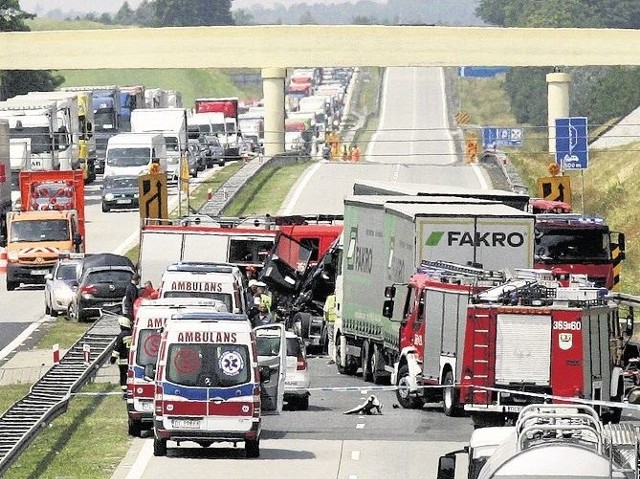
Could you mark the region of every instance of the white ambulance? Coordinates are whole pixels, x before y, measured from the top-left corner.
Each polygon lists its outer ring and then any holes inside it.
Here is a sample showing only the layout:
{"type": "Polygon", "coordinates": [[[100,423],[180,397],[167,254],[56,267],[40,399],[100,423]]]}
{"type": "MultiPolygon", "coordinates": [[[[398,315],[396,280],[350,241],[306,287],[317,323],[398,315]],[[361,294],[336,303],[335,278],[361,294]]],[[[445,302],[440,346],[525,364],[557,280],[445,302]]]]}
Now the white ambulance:
{"type": "Polygon", "coordinates": [[[245,315],[194,313],[182,313],[173,316],[162,333],[156,372],[151,364],[145,368],[145,375],[155,378],[154,425],[154,456],[164,456],[167,452],[167,441],[175,441],[179,447],[183,441],[193,441],[206,448],[215,442],[245,442],[246,457],[258,457],[262,412],[269,410],[278,414],[282,409],[286,364],[286,346],[284,325],[279,324],[267,325],[256,328],[279,331],[281,339],[279,354],[263,364],[258,364],[256,335],[245,315]]]}
{"type": "Polygon", "coordinates": [[[245,279],[238,267],[229,263],[183,262],[177,262],[168,266],[162,277],[159,298],[201,298],[218,300],[225,303],[229,312],[236,314],[248,314],[245,279]]]}
{"type": "Polygon", "coordinates": [[[128,418],[128,435],[139,437],[143,429],[151,429],[153,424],[153,412],[154,384],[144,373],[146,366],[156,364],[162,329],[174,314],[182,312],[227,312],[226,305],[220,301],[208,299],[186,298],[170,299],[143,300],[136,313],[135,321],[132,332],[132,341],[130,350],[126,397],[128,418]]]}

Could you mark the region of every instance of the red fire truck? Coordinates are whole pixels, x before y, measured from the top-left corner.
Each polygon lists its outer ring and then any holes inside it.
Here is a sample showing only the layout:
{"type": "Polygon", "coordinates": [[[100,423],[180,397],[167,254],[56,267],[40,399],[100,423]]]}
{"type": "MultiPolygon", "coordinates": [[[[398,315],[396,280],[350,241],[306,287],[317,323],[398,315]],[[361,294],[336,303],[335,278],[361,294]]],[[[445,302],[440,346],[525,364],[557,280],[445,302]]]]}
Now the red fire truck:
{"type": "MultiPolygon", "coordinates": [[[[443,401],[445,414],[451,416],[470,413],[476,426],[503,425],[509,418],[515,418],[525,405],[563,398],[581,398],[620,402],[624,392],[622,359],[625,335],[631,333],[621,326],[617,304],[609,300],[606,289],[587,286],[586,278],[573,276],[562,284],[547,270],[519,270],[514,278],[505,279],[502,273],[441,262],[424,262],[409,281],[400,333],[400,354],[392,376],[393,384],[398,386],[397,399],[404,408],[421,406],[425,402],[443,401]]],[[[386,289],[384,315],[390,318],[393,311],[394,285],[386,289]]],[[[620,408],[601,409],[609,420],[619,420],[620,408]]]]}

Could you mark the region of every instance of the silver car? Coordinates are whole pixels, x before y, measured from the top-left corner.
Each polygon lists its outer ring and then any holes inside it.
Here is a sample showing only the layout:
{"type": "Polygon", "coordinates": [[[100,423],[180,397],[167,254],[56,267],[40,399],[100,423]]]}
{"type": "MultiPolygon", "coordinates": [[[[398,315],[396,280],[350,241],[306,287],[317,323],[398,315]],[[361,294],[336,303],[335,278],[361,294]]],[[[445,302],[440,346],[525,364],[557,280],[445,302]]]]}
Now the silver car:
{"type": "Polygon", "coordinates": [[[67,311],[70,303],[74,295],[73,287],[77,286],[79,277],[81,270],[82,259],[70,258],[58,260],[51,273],[45,276],[45,314],[54,316],[67,311]]]}
{"type": "MultiPolygon", "coordinates": [[[[289,409],[307,410],[309,405],[309,389],[311,381],[304,343],[301,338],[291,331],[286,331],[286,369],[284,395],[284,400],[288,405],[289,409]]],[[[280,337],[271,331],[262,331],[258,330],[257,338],[257,343],[258,359],[264,359],[269,356],[274,356],[278,354],[280,341],[280,337]]]]}

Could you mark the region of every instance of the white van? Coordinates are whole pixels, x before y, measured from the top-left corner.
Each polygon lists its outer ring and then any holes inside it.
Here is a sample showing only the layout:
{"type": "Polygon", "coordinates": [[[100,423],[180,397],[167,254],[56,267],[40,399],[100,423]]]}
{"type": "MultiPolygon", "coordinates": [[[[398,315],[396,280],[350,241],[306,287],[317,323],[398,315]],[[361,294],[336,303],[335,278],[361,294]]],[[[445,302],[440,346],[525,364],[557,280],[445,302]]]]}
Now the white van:
{"type": "Polygon", "coordinates": [[[281,339],[279,353],[269,364],[258,364],[256,337],[245,315],[194,313],[173,315],[162,333],[156,370],[151,364],[145,368],[145,374],[155,379],[154,424],[154,456],[164,456],[167,452],[167,441],[193,441],[207,448],[214,442],[245,442],[246,457],[258,457],[262,413],[266,410],[281,412],[286,370],[286,347],[284,326],[280,324],[261,326],[260,329],[279,331],[281,339]]]}
{"type": "Polygon", "coordinates": [[[185,312],[227,312],[226,306],[220,301],[204,299],[180,298],[178,299],[147,299],[143,300],[136,312],[132,335],[132,341],[130,350],[126,397],[128,418],[128,432],[130,436],[139,437],[143,429],[151,429],[153,422],[153,415],[154,383],[144,376],[145,367],[156,364],[162,329],[174,314],[185,312]]]}
{"type": "Polygon", "coordinates": [[[106,158],[104,176],[129,175],[136,175],[148,173],[153,163],[157,161],[161,172],[167,172],[167,153],[164,138],[161,134],[137,133],[122,133],[109,138],[106,151],[106,158]]]}
{"type": "Polygon", "coordinates": [[[162,277],[159,298],[197,298],[214,299],[224,302],[229,312],[248,314],[248,306],[246,302],[246,287],[244,277],[238,267],[229,263],[189,262],[177,262],[168,266],[162,277]]]}

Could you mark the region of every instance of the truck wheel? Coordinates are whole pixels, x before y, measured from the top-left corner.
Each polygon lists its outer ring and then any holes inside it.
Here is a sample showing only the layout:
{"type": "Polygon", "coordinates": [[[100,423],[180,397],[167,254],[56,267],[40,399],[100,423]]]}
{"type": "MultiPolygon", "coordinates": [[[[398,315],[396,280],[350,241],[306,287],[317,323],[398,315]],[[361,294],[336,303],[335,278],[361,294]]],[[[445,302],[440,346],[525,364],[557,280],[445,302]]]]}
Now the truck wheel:
{"type": "Polygon", "coordinates": [[[398,375],[398,388],[396,391],[396,398],[401,406],[406,409],[415,409],[423,407],[423,401],[415,395],[410,393],[410,386],[408,378],[409,376],[409,370],[406,364],[400,368],[398,375]]]}
{"type": "Polygon", "coordinates": [[[108,206],[104,203],[102,203],[101,208],[102,212],[104,212],[105,213],[110,211],[110,207],[108,206]]]}
{"type": "Polygon", "coordinates": [[[362,344],[361,349],[361,358],[362,376],[364,381],[372,381],[372,356],[370,351],[371,347],[370,341],[365,339],[362,344]]]}
{"type": "Polygon", "coordinates": [[[459,403],[459,390],[454,385],[453,374],[450,370],[446,372],[443,384],[451,387],[445,387],[443,390],[443,397],[444,415],[451,417],[457,417],[461,416],[463,411],[459,403]]]}
{"type": "Polygon", "coordinates": [[[162,439],[156,438],[154,436],[153,449],[154,456],[166,456],[167,452],[167,441],[166,439],[162,439]]]}
{"type": "Polygon", "coordinates": [[[246,440],[245,443],[245,449],[246,457],[249,458],[257,458],[260,456],[259,445],[259,440],[246,440]]]}
{"type": "Polygon", "coordinates": [[[128,434],[133,437],[141,437],[142,426],[141,421],[128,418],[128,434]]]}
{"type": "Polygon", "coordinates": [[[388,375],[381,373],[384,365],[384,360],[380,351],[380,346],[376,344],[373,345],[373,350],[370,356],[370,368],[372,377],[372,381],[377,385],[382,383],[388,380],[388,375]]]}
{"type": "Polygon", "coordinates": [[[300,410],[304,411],[308,410],[309,404],[309,397],[307,394],[306,396],[300,397],[297,401],[297,409],[300,410]]]}
{"type": "Polygon", "coordinates": [[[355,375],[357,371],[358,367],[357,362],[347,354],[346,359],[346,363],[343,367],[340,363],[341,353],[340,339],[340,335],[336,337],[335,354],[335,361],[337,369],[340,374],[349,375],[355,375]]]}
{"type": "Polygon", "coordinates": [[[6,286],[7,291],[13,291],[19,286],[19,282],[9,281],[7,279],[6,286]]]}

